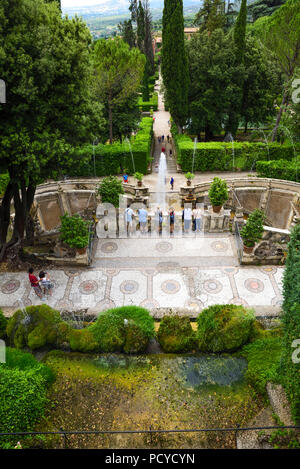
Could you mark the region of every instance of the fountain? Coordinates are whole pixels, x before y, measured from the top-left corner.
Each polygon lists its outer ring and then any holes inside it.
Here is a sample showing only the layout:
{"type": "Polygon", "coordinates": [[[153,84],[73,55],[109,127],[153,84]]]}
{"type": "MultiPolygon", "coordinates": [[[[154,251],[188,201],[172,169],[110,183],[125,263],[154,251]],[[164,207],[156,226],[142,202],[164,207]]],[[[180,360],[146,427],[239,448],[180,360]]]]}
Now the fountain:
{"type": "Polygon", "coordinates": [[[133,170],[134,174],[136,172],[135,167],[135,166],[132,150],[130,142],[127,136],[125,139],[125,141],[127,144],[129,148],[131,156],[132,162],[133,170]]]}
{"type": "Polygon", "coordinates": [[[225,136],[224,141],[224,142],[228,142],[231,141],[232,145],[232,149],[233,165],[233,170],[234,172],[235,164],[235,159],[234,144],[234,140],[231,133],[230,132],[225,136]]]}
{"type": "Polygon", "coordinates": [[[197,137],[195,137],[194,142],[193,156],[192,167],[192,173],[194,173],[194,162],[195,156],[197,145],[198,142],[197,137]]]}
{"type": "Polygon", "coordinates": [[[156,193],[157,193],[157,204],[161,209],[164,212],[166,209],[166,178],[167,172],[166,157],[164,152],[161,152],[159,163],[159,167],[158,178],[156,193]]]}

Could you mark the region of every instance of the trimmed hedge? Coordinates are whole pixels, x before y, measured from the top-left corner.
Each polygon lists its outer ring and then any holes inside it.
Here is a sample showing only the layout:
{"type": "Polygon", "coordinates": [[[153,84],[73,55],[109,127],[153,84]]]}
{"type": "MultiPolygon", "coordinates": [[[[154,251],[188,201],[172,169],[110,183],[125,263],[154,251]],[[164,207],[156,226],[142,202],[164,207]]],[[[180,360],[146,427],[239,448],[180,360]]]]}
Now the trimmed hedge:
{"type": "Polygon", "coordinates": [[[68,176],[77,177],[88,177],[94,175],[94,169],[93,156],[95,152],[95,165],[96,175],[99,177],[103,176],[120,174],[121,168],[126,169],[129,174],[132,174],[136,171],[146,174],[151,155],[151,146],[153,135],[153,119],[149,117],[144,117],[140,123],[139,129],[135,137],[130,138],[130,143],[135,166],[135,171],[133,167],[130,148],[127,142],[116,142],[112,144],[87,145],[81,148],[75,149],[75,153],[74,157],[76,161],[70,171],[68,171],[68,176]]]}
{"type": "Polygon", "coordinates": [[[157,111],[158,107],[158,95],[157,93],[153,93],[153,94],[149,101],[143,101],[141,97],[138,100],[138,105],[141,111],[146,112],[150,112],[151,108],[153,111],[157,111]]]}
{"type": "Polygon", "coordinates": [[[204,309],[198,316],[197,321],[198,326],[197,333],[198,344],[200,351],[217,353],[220,352],[231,352],[238,349],[249,341],[253,333],[253,327],[255,320],[255,316],[253,310],[245,309],[243,306],[228,304],[226,305],[214,305],[204,309]]]}
{"type": "Polygon", "coordinates": [[[278,179],[294,181],[299,181],[300,167],[300,160],[295,161],[295,159],[291,161],[287,161],[283,159],[278,160],[264,161],[258,161],[256,165],[256,170],[259,177],[271,178],[278,179]]]}
{"type": "MultiPolygon", "coordinates": [[[[255,169],[258,161],[267,160],[292,160],[294,157],[294,149],[292,145],[286,144],[269,143],[268,148],[265,142],[233,142],[234,152],[234,161],[233,163],[232,143],[222,142],[197,142],[194,163],[194,171],[231,171],[238,168],[242,170],[248,170],[255,169]]],[[[194,142],[188,135],[178,135],[176,126],[173,124],[171,129],[177,153],[177,161],[181,166],[182,172],[192,171],[194,147],[194,142]]],[[[296,149],[300,150],[300,144],[296,149]]]]}

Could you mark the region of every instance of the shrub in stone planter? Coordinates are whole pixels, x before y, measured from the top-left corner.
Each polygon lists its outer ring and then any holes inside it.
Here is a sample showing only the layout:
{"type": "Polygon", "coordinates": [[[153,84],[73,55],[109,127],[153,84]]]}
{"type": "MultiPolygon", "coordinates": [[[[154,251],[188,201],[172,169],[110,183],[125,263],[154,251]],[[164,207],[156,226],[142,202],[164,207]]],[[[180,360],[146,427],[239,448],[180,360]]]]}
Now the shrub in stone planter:
{"type": "Polygon", "coordinates": [[[157,338],[159,343],[165,352],[187,352],[192,350],[196,348],[196,335],[194,331],[191,326],[189,318],[176,315],[174,316],[165,316],[160,323],[159,329],[157,333],[157,338]]]}
{"type": "Polygon", "coordinates": [[[45,305],[31,306],[27,307],[25,311],[21,310],[17,310],[14,314],[8,321],[6,331],[10,344],[15,346],[17,348],[22,348],[27,346],[32,349],[36,349],[48,345],[58,346],[62,338],[62,324],[66,324],[61,320],[59,312],[44,304],[45,305]]]}
{"type": "Polygon", "coordinates": [[[209,198],[215,212],[219,212],[224,203],[228,200],[228,189],[226,181],[223,180],[217,177],[214,177],[213,181],[210,186],[210,188],[208,194],[209,198]]]}
{"type": "Polygon", "coordinates": [[[231,352],[238,349],[249,341],[253,333],[253,327],[255,320],[255,316],[253,310],[244,308],[243,306],[227,304],[229,305],[213,305],[203,310],[198,316],[197,321],[198,327],[197,334],[197,338],[199,349],[204,352],[231,352]]]}
{"type": "Polygon", "coordinates": [[[132,320],[129,320],[125,327],[125,341],[123,349],[125,353],[131,354],[134,353],[140,353],[145,351],[149,343],[149,339],[143,331],[141,327],[133,322],[132,320]]]}
{"type": "Polygon", "coordinates": [[[248,219],[241,231],[241,235],[245,247],[250,249],[254,247],[256,242],[258,242],[262,237],[264,230],[263,225],[265,218],[264,214],[261,210],[257,209],[250,214],[248,219]]]}
{"type": "Polygon", "coordinates": [[[98,188],[98,194],[100,195],[102,203],[111,203],[115,207],[119,207],[119,196],[124,194],[124,189],[122,183],[120,179],[114,176],[109,176],[104,178],[103,179],[98,188]]]}
{"type": "Polygon", "coordinates": [[[89,239],[88,234],[88,222],[82,219],[78,213],[72,216],[66,214],[61,217],[60,238],[64,243],[72,248],[79,249],[83,249],[87,247],[89,239]]]}

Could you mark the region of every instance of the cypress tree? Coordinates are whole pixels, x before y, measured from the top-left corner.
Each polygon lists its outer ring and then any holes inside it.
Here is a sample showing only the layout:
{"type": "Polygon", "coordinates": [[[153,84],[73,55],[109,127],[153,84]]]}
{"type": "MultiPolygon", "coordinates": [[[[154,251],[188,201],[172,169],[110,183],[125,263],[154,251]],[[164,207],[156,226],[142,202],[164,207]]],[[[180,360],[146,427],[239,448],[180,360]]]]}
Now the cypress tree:
{"type": "Polygon", "coordinates": [[[242,0],[240,11],[234,28],[234,40],[236,47],[236,57],[237,63],[243,63],[244,59],[245,47],[246,29],[247,15],[247,0],[242,0]]]}
{"type": "Polygon", "coordinates": [[[170,110],[170,112],[177,126],[180,133],[182,132],[182,126],[185,124],[188,113],[188,93],[189,79],[187,57],[185,49],[184,39],[183,0],[164,0],[162,40],[162,75],[166,92],[165,93],[165,98],[170,110]]]}

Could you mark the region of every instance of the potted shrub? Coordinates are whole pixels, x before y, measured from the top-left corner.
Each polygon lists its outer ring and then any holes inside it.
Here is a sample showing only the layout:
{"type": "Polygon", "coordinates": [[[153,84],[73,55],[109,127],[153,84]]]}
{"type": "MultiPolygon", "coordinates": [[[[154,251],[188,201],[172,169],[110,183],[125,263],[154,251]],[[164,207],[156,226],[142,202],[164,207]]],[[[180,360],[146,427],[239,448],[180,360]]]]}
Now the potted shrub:
{"type": "Polygon", "coordinates": [[[137,183],[139,187],[142,186],[142,180],[144,175],[143,174],[139,172],[136,172],[135,171],[134,176],[137,181],[137,183]]]}
{"type": "Polygon", "coordinates": [[[119,196],[124,194],[124,189],[122,183],[120,179],[114,176],[107,176],[109,177],[104,177],[100,184],[98,188],[98,194],[100,195],[102,203],[110,203],[116,207],[119,207],[119,196]]]}
{"type": "Polygon", "coordinates": [[[259,241],[262,237],[264,229],[263,224],[265,217],[264,213],[260,210],[256,208],[250,215],[246,223],[241,231],[241,236],[243,240],[244,247],[244,251],[249,254],[252,253],[255,243],[259,241]]]}
{"type": "Polygon", "coordinates": [[[191,186],[191,180],[196,176],[192,173],[190,172],[186,172],[188,173],[185,173],[185,176],[187,180],[187,185],[190,186],[191,186]]]}
{"type": "Polygon", "coordinates": [[[66,214],[61,217],[60,238],[63,242],[72,248],[75,248],[79,254],[84,254],[88,245],[88,222],[82,219],[78,213],[72,216],[66,214]]]}
{"type": "Polygon", "coordinates": [[[223,180],[217,177],[215,177],[212,182],[208,193],[209,198],[213,208],[214,213],[219,213],[223,205],[228,199],[228,189],[226,181],[223,180]]]}

